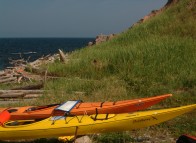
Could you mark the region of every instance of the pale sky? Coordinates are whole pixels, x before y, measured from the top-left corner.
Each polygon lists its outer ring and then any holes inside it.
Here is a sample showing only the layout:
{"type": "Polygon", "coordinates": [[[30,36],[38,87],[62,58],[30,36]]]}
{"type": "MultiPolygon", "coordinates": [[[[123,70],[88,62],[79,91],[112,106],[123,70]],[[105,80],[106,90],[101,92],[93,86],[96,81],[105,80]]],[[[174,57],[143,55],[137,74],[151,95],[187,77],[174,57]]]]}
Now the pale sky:
{"type": "Polygon", "coordinates": [[[0,0],[0,38],[11,37],[94,37],[102,33],[103,34],[119,33],[129,28],[133,24],[153,10],[157,10],[166,4],[167,0],[0,0]]]}

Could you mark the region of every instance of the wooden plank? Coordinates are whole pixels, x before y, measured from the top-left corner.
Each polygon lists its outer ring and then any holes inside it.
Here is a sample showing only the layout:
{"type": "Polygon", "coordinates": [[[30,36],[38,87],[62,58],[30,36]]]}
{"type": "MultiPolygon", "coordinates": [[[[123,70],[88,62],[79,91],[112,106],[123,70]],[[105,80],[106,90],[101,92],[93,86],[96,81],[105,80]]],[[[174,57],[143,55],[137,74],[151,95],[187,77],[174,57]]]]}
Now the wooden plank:
{"type": "Polygon", "coordinates": [[[36,89],[40,89],[44,87],[44,84],[43,83],[39,83],[35,85],[31,85],[20,87],[14,88],[10,90],[30,90],[34,89],[34,90],[36,89]]]}
{"type": "Polygon", "coordinates": [[[0,80],[0,83],[4,83],[17,80],[17,78],[15,77],[12,77],[8,78],[0,80]]]}
{"type": "Polygon", "coordinates": [[[0,90],[0,95],[3,94],[14,93],[18,93],[31,94],[39,94],[44,92],[44,90],[0,90]]]}
{"type": "Polygon", "coordinates": [[[0,80],[7,79],[11,77],[13,77],[13,75],[9,74],[10,75],[6,74],[8,75],[0,76],[0,80]]]}
{"type": "Polygon", "coordinates": [[[20,98],[25,96],[25,94],[23,93],[8,93],[4,94],[2,94],[1,93],[0,98],[20,98]]]}
{"type": "Polygon", "coordinates": [[[4,76],[5,74],[5,72],[4,71],[0,71],[0,76],[4,76]]]}
{"type": "Polygon", "coordinates": [[[44,94],[28,94],[27,96],[26,94],[23,98],[27,99],[30,98],[37,98],[43,95],[44,94]]]}
{"type": "Polygon", "coordinates": [[[0,98],[24,98],[22,97],[29,98],[34,98],[38,97],[43,94],[44,91],[42,90],[0,90],[0,98]]]}

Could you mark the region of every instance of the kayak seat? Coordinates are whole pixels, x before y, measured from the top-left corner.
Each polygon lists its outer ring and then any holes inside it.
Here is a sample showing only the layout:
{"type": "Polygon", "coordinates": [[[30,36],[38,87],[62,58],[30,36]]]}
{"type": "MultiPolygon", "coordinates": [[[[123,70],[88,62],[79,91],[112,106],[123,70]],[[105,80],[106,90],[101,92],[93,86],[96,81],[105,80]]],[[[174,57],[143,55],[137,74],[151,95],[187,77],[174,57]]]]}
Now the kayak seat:
{"type": "Polygon", "coordinates": [[[10,113],[12,113],[18,111],[18,109],[8,109],[7,111],[10,113]]]}
{"type": "Polygon", "coordinates": [[[60,104],[49,104],[51,105],[40,106],[36,106],[28,108],[25,112],[29,112],[33,111],[40,110],[48,108],[59,105],[60,104]]]}

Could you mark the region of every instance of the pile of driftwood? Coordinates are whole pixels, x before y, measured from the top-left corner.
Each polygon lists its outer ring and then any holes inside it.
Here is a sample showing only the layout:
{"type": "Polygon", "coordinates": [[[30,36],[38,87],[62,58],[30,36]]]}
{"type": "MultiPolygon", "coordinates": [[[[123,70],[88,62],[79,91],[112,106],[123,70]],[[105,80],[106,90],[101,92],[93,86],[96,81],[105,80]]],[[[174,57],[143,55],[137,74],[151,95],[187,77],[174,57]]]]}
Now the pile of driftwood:
{"type": "Polygon", "coordinates": [[[22,68],[14,68],[12,69],[7,69],[3,71],[0,71],[0,84],[16,83],[21,83],[21,81],[30,81],[31,83],[31,78],[27,76],[24,72],[24,69],[22,68]]]}
{"type": "Polygon", "coordinates": [[[60,60],[61,62],[66,63],[68,59],[67,55],[66,55],[60,50],[59,49],[59,54],[51,55],[44,56],[34,61],[35,62],[27,63],[24,59],[14,60],[9,63],[13,64],[13,67],[10,67],[4,70],[5,71],[0,71],[0,84],[7,84],[14,83],[19,84],[24,81],[28,83],[28,82],[32,82],[32,80],[38,81],[39,80],[38,84],[34,85],[28,85],[24,87],[20,87],[8,90],[0,90],[0,99],[7,100],[7,99],[24,98],[34,98],[38,97],[43,94],[44,91],[40,89],[43,88],[46,78],[47,71],[43,71],[40,67],[42,66],[40,65],[45,65],[51,63],[52,63],[56,60],[60,60]],[[45,73],[44,78],[40,78],[43,76],[37,74],[43,74],[43,72],[45,73]],[[26,72],[29,71],[29,67],[31,72],[26,72]],[[41,84],[40,82],[41,80],[41,84]]]}
{"type": "MultiPolygon", "coordinates": [[[[39,84],[35,86],[31,85],[32,86],[19,87],[12,90],[0,90],[0,99],[3,100],[11,99],[16,98],[34,98],[39,96],[44,93],[43,92],[42,90],[33,90],[37,88],[43,87],[43,85],[39,85],[39,84]]],[[[20,83],[21,81],[23,82],[25,80],[31,81],[32,80],[28,77],[27,77],[18,71],[14,69],[10,69],[8,70],[0,71],[0,84],[5,84],[20,83]]]]}
{"type": "Polygon", "coordinates": [[[68,59],[68,54],[64,54],[59,48],[59,54],[50,55],[44,56],[36,60],[25,65],[24,68],[28,71],[30,71],[36,74],[44,75],[46,71],[46,69],[42,69],[42,65],[47,65],[51,63],[53,63],[57,60],[62,62],[63,63],[67,63],[68,59]]]}

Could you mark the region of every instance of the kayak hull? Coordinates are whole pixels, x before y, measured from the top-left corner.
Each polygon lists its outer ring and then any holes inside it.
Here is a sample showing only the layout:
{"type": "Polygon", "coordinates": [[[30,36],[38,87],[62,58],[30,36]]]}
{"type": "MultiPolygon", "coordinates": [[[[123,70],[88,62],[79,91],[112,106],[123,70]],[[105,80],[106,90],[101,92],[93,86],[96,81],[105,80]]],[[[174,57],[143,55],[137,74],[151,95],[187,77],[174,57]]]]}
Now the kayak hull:
{"type": "Polygon", "coordinates": [[[31,124],[14,126],[9,126],[5,125],[5,127],[0,127],[0,139],[3,140],[29,139],[34,138],[46,138],[63,136],[80,135],[109,132],[122,131],[132,130],[146,127],[158,124],[174,118],[178,116],[196,109],[196,104],[191,105],[174,108],[157,110],[138,112],[133,113],[115,114],[106,114],[86,115],[69,117],[53,120],[50,118],[37,122],[31,124]]]}
{"type": "MultiPolygon", "coordinates": [[[[76,105],[70,112],[71,115],[82,115],[86,114],[89,115],[98,113],[99,114],[105,114],[109,113],[113,114],[124,113],[128,113],[136,111],[143,110],[149,107],[158,103],[167,98],[173,96],[170,94],[165,94],[167,95],[162,95],[158,96],[145,98],[130,100],[126,100],[114,102],[81,102],[76,105]]],[[[10,120],[25,120],[38,119],[42,119],[47,118],[53,115],[56,116],[61,116],[65,114],[66,113],[62,111],[58,111],[58,110],[54,112],[54,109],[59,105],[48,105],[44,106],[38,106],[32,107],[34,106],[22,107],[11,108],[8,110],[17,111],[9,113],[11,114],[10,120]]]]}

